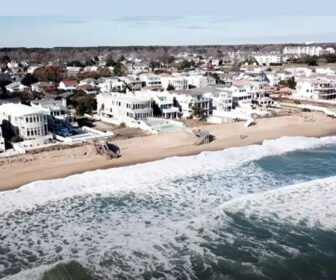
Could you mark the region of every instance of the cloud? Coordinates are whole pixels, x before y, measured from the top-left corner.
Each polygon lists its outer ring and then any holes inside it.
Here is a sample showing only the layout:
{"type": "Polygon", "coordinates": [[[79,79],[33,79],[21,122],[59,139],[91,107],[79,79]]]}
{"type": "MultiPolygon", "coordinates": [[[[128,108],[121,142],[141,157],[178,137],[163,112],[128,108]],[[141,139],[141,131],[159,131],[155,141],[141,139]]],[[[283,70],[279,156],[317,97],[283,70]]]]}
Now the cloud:
{"type": "Polygon", "coordinates": [[[87,20],[73,19],[70,19],[66,20],[62,20],[61,22],[65,24],[83,24],[88,22],[87,20]]]}
{"type": "Polygon", "coordinates": [[[132,24],[132,25],[136,24],[146,25],[156,23],[166,23],[175,22],[180,20],[184,18],[181,16],[127,16],[125,17],[121,17],[116,19],[117,22],[124,23],[132,24]]]}
{"type": "Polygon", "coordinates": [[[201,30],[210,28],[209,26],[205,26],[197,25],[189,24],[191,25],[180,25],[176,27],[179,28],[184,29],[195,30],[201,30]]]}

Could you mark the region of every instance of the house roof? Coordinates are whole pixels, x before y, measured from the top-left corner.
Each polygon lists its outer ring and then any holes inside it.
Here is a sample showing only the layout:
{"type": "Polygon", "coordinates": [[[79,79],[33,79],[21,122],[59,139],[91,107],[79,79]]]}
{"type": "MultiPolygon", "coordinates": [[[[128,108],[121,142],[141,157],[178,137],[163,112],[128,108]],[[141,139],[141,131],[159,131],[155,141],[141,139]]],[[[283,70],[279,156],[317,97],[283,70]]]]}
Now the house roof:
{"type": "Polygon", "coordinates": [[[75,80],[70,80],[66,81],[61,81],[66,85],[76,85],[79,83],[75,80]]]}
{"type": "Polygon", "coordinates": [[[4,104],[0,106],[0,112],[5,112],[6,114],[19,117],[22,116],[34,114],[39,114],[43,113],[42,110],[35,108],[33,108],[30,106],[25,105],[21,104],[7,103],[9,104],[4,104]]]}

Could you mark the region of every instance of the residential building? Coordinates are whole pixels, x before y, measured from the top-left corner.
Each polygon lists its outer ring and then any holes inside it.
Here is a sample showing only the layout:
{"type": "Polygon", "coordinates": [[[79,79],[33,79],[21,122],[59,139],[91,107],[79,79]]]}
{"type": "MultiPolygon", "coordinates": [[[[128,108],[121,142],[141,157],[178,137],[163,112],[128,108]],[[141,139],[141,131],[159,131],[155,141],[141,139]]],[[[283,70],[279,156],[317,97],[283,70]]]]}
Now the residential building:
{"type": "Polygon", "coordinates": [[[162,85],[161,81],[161,77],[157,75],[148,73],[149,74],[143,74],[139,76],[139,77],[142,82],[144,87],[161,87],[162,85]]]}
{"type": "Polygon", "coordinates": [[[24,85],[19,82],[14,82],[10,84],[5,87],[8,93],[19,92],[29,91],[30,89],[30,87],[24,85]]]}
{"type": "Polygon", "coordinates": [[[31,88],[33,92],[44,93],[48,93],[57,92],[57,89],[53,83],[43,82],[38,82],[31,85],[31,88]]]}
{"type": "Polygon", "coordinates": [[[284,63],[283,56],[279,54],[264,54],[262,55],[255,55],[254,57],[260,65],[281,64],[283,64],[284,63]]]}
{"type": "Polygon", "coordinates": [[[99,87],[101,92],[122,92],[126,91],[126,84],[118,79],[119,78],[100,78],[98,81],[98,87],[99,87]]]}
{"type": "Polygon", "coordinates": [[[182,117],[187,118],[192,117],[194,112],[193,108],[197,107],[203,109],[204,111],[204,117],[208,116],[210,112],[210,99],[203,96],[204,92],[203,90],[199,89],[192,89],[190,90],[175,90],[170,92],[170,93],[174,98],[175,102],[174,106],[178,107],[182,115],[182,117]]]}
{"type": "Polygon", "coordinates": [[[213,78],[209,76],[199,75],[191,75],[186,77],[188,82],[189,88],[205,88],[216,84],[216,80],[213,78]]]}
{"type": "Polygon", "coordinates": [[[97,95],[97,112],[99,116],[109,120],[112,123],[119,125],[122,123],[124,123],[129,126],[135,123],[139,120],[144,120],[149,117],[153,117],[153,114],[151,106],[151,102],[149,98],[140,98],[135,96],[131,94],[123,94],[115,92],[110,93],[101,93],[97,95]]]}
{"type": "Polygon", "coordinates": [[[320,79],[321,78],[318,78],[314,79],[304,79],[298,80],[296,88],[296,92],[295,96],[299,98],[317,100],[331,100],[336,99],[336,84],[335,80],[332,80],[324,78],[320,79]]]}
{"type": "Polygon", "coordinates": [[[4,130],[9,130],[15,135],[19,136],[25,140],[29,140],[41,138],[45,138],[45,136],[48,136],[48,125],[47,118],[40,109],[21,104],[4,104],[0,106],[0,122],[2,125],[4,130]]]}
{"type": "Polygon", "coordinates": [[[64,98],[62,101],[50,100],[36,100],[31,102],[31,107],[43,112],[44,116],[47,116],[48,126],[49,131],[55,131],[60,130],[65,128],[70,129],[78,127],[78,123],[74,121],[74,116],[68,111],[66,107],[66,102],[64,98]]]}
{"type": "Polygon", "coordinates": [[[169,85],[173,86],[175,90],[181,90],[188,89],[188,80],[186,77],[180,76],[174,76],[167,74],[162,74],[161,77],[161,84],[164,89],[167,89],[169,85]]]}
{"type": "Polygon", "coordinates": [[[172,95],[168,92],[166,91],[156,91],[147,90],[143,91],[135,91],[134,94],[135,96],[143,98],[147,98],[154,102],[153,110],[154,117],[159,117],[167,119],[172,119],[179,118],[180,116],[180,112],[179,108],[174,106],[174,99],[172,95]],[[157,108],[159,111],[161,112],[157,112],[157,108]],[[154,106],[157,106],[156,109],[154,106]]]}
{"type": "Polygon", "coordinates": [[[310,56],[320,56],[323,52],[323,48],[319,46],[294,46],[288,47],[288,46],[284,48],[283,53],[284,55],[303,56],[305,55],[310,56]]]}
{"type": "Polygon", "coordinates": [[[77,89],[78,83],[76,80],[69,80],[65,81],[62,81],[60,82],[58,87],[60,90],[69,91],[73,91],[77,89]]]}

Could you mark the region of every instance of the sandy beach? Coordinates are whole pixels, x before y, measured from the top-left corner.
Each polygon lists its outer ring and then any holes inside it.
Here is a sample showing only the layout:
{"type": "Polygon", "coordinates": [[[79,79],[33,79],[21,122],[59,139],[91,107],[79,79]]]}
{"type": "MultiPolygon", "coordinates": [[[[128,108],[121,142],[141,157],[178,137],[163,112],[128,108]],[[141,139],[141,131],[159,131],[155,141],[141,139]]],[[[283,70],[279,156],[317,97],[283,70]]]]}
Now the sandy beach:
{"type": "Polygon", "coordinates": [[[247,128],[241,123],[234,123],[219,125],[207,125],[203,128],[208,130],[215,140],[206,145],[194,146],[194,136],[186,131],[179,131],[156,135],[152,135],[111,141],[111,143],[120,147],[122,157],[110,160],[97,154],[93,145],[85,145],[77,147],[31,154],[10,158],[0,159],[0,191],[13,189],[34,181],[66,177],[73,174],[77,174],[92,170],[104,169],[141,163],[152,161],[174,156],[184,156],[197,154],[203,151],[214,151],[232,147],[258,144],[267,139],[274,139],[284,136],[296,136],[319,137],[336,134],[336,119],[332,119],[321,113],[299,113],[295,115],[281,117],[258,119],[256,125],[247,128]],[[246,139],[241,139],[241,135],[246,135],[246,139]]]}

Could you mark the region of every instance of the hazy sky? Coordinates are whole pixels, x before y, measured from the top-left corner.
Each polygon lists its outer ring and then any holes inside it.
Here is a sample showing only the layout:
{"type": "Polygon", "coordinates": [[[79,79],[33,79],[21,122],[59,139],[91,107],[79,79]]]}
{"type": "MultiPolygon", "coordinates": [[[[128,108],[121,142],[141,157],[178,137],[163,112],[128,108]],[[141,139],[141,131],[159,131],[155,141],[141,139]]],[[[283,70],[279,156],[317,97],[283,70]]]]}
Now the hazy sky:
{"type": "Polygon", "coordinates": [[[195,0],[191,1],[179,0],[144,0],[140,1],[118,0],[98,0],[92,1],[80,0],[59,0],[55,1],[39,0],[18,0],[1,3],[0,13],[0,47],[49,47],[58,46],[157,45],[221,44],[276,43],[303,42],[309,41],[318,42],[336,42],[336,0],[319,0],[318,2],[310,0],[284,0],[280,1],[264,0],[242,0],[238,1],[214,0],[195,0]]]}

